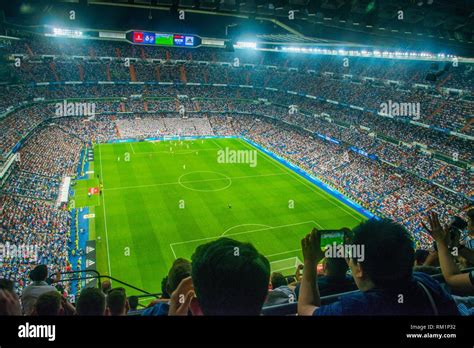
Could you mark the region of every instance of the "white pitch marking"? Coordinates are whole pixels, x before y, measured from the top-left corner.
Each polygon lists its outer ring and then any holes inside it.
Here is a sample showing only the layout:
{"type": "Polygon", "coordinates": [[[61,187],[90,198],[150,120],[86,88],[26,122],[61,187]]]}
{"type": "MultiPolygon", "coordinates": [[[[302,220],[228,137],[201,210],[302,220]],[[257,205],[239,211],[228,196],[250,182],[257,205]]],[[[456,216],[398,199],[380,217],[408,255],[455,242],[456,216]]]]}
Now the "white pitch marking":
{"type": "MultiPolygon", "coordinates": [[[[105,189],[103,189],[102,196],[102,201],[104,217],[104,222],[106,238],[107,256],[108,260],[109,276],[111,276],[111,264],[110,259],[109,246],[108,233],[106,216],[105,201],[105,189]]],[[[101,177],[101,178],[103,182],[103,174],[102,159],[101,148],[99,144],[100,163],[101,177]]]]}
{"type": "Polygon", "coordinates": [[[236,227],[249,226],[263,226],[269,228],[272,226],[261,224],[239,224],[241,225],[237,225],[230,228],[225,231],[220,235],[223,236],[228,232],[233,229],[238,228],[236,227]]]}
{"type": "MultiPolygon", "coordinates": [[[[184,181],[185,184],[186,183],[194,183],[205,182],[225,180],[232,179],[230,180],[241,179],[252,178],[265,177],[274,176],[289,175],[289,173],[276,173],[272,174],[256,175],[251,176],[229,177],[225,177],[213,179],[208,179],[189,181],[184,181]]],[[[178,181],[176,182],[161,183],[145,185],[129,186],[110,188],[106,189],[110,191],[114,190],[129,189],[160,186],[175,185],[181,185],[183,182],[178,181]]]]}
{"type": "Polygon", "coordinates": [[[136,153],[133,147],[132,142],[129,143],[132,150],[133,154],[137,154],[136,153]]]}
{"type": "Polygon", "coordinates": [[[177,257],[172,245],[170,243],[170,247],[174,256],[175,259],[177,259],[177,257]]]}
{"type": "MultiPolygon", "coordinates": [[[[307,180],[303,179],[296,173],[283,166],[281,163],[277,162],[269,156],[261,151],[265,156],[263,158],[272,164],[276,167],[281,169],[283,167],[286,171],[290,171],[291,174],[293,174],[295,179],[309,188],[314,192],[327,201],[350,216],[354,217],[357,221],[361,221],[359,216],[354,215],[352,212],[342,208],[346,206],[342,201],[343,207],[335,203],[320,192],[319,191],[320,189],[307,181],[307,180]]],[[[242,140],[245,143],[250,147],[255,148],[255,147],[248,143],[242,140]]]]}
{"type": "Polygon", "coordinates": [[[295,269],[296,267],[294,266],[290,266],[292,267],[288,267],[275,270],[272,270],[272,272],[278,272],[290,269],[295,269]]]}
{"type": "MultiPolygon", "coordinates": [[[[307,221],[298,223],[283,225],[266,228],[257,229],[253,230],[229,234],[226,236],[232,236],[251,233],[260,231],[276,229],[283,227],[295,226],[305,224],[314,223],[313,219],[312,221],[307,221]]],[[[173,245],[183,244],[201,241],[206,240],[218,239],[220,236],[215,236],[213,237],[209,237],[191,240],[180,242],[170,243],[173,245]]]]}
{"type": "MultiPolygon", "coordinates": [[[[294,249],[296,250],[287,251],[273,254],[267,255],[264,256],[266,257],[271,257],[285,254],[301,251],[301,249],[294,249]]],[[[279,261],[278,259],[277,261],[279,261]]]]}
{"type": "MultiPolygon", "coordinates": [[[[182,155],[194,153],[197,151],[216,151],[220,149],[218,148],[206,148],[204,149],[182,150],[179,150],[173,151],[172,154],[182,155]]],[[[145,151],[141,151],[134,153],[137,155],[146,154],[157,154],[159,153],[168,154],[172,153],[169,151],[145,151]]]]}

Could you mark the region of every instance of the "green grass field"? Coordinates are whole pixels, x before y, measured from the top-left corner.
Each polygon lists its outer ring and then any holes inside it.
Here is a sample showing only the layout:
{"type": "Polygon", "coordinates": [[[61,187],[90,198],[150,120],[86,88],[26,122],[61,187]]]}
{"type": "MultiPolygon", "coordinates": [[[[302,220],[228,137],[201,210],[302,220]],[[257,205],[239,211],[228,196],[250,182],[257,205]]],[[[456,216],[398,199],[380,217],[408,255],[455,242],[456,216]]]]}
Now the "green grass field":
{"type": "Polygon", "coordinates": [[[150,292],[160,292],[160,285],[174,259],[178,257],[190,258],[197,246],[224,236],[251,243],[270,260],[272,269],[291,275],[302,258],[300,248],[300,239],[314,227],[325,229],[338,229],[345,226],[352,227],[366,218],[260,151],[257,156],[257,165],[218,163],[218,150],[226,148],[237,150],[257,150],[241,139],[208,139],[201,140],[123,143],[96,145],[94,149],[95,163],[94,179],[76,186],[78,200],[82,205],[87,196],[87,186],[97,184],[97,173],[101,178],[104,186],[103,195],[89,201],[95,208],[95,235],[101,239],[97,243],[97,264],[99,273],[107,274],[150,292]]]}

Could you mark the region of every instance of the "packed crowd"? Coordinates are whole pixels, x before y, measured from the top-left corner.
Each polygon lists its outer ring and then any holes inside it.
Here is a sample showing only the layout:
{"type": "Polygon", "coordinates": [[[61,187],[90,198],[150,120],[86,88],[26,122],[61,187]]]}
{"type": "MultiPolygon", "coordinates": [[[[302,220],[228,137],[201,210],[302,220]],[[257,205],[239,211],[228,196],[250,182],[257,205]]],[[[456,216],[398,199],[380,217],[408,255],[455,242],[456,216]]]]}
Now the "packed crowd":
{"type": "MultiPolygon", "coordinates": [[[[133,72],[137,81],[186,83],[193,82],[255,86],[260,88],[177,85],[100,85],[0,86],[0,114],[6,113],[0,118],[0,156],[2,164],[12,150],[19,152],[19,161],[14,164],[2,189],[2,242],[27,243],[39,247],[41,262],[53,265],[50,271],[66,270],[68,250],[66,246],[71,223],[68,212],[53,205],[62,177],[73,175],[77,169],[80,153],[85,144],[119,139],[174,135],[237,135],[244,136],[281,155],[340,191],[367,209],[404,225],[415,239],[419,248],[429,250],[434,242],[421,223],[427,212],[435,211],[445,223],[454,215],[460,215],[472,196],[472,171],[464,165],[456,166],[456,161],[473,162],[474,143],[435,129],[421,127],[406,122],[407,118],[386,118],[373,113],[284,92],[288,90],[367,108],[377,112],[381,102],[421,103],[420,121],[472,135],[472,129],[468,125],[473,116],[474,104],[462,95],[447,95],[437,87],[472,88],[474,75],[468,65],[450,69],[448,77],[436,86],[416,90],[407,83],[424,83],[424,72],[433,68],[427,62],[374,62],[355,58],[348,69],[343,68],[337,58],[301,56],[296,59],[285,54],[266,54],[257,59],[245,53],[222,53],[217,50],[169,50],[108,43],[55,43],[40,40],[12,43],[10,53],[62,54],[56,61],[25,60],[17,74],[19,83],[73,81],[131,81],[131,70],[118,60],[101,61],[97,60],[71,61],[70,55],[151,58],[163,60],[162,64],[134,63],[133,72]],[[94,103],[96,114],[85,117],[58,117],[56,101],[71,100],[94,103]],[[403,80],[403,84],[388,84],[383,81],[363,80],[364,76],[386,79],[403,80]],[[233,62],[238,54],[239,66],[212,64],[218,62],[233,62]],[[378,159],[373,159],[351,150],[351,145],[378,159]],[[315,134],[336,139],[340,144],[325,140],[315,134]],[[447,157],[442,161],[434,155],[435,150],[447,157]],[[185,60],[186,64],[172,62],[171,58],[185,60]],[[353,79],[341,78],[340,74],[352,74],[353,79]],[[267,86],[281,91],[266,90],[267,86]],[[276,66],[269,71],[266,65],[276,66]]],[[[30,265],[20,258],[2,263],[2,277],[14,280],[18,292],[26,285],[30,265]]]]}
{"type": "Polygon", "coordinates": [[[300,130],[296,130],[289,126],[284,127],[280,124],[263,120],[256,121],[252,118],[229,119],[216,117],[211,119],[214,129],[222,134],[232,133],[229,129],[244,135],[283,156],[326,181],[370,210],[376,211],[380,215],[388,216],[407,225],[423,248],[428,248],[430,242],[422,232],[419,216],[422,212],[439,206],[443,217],[449,213],[458,212],[469,203],[468,199],[452,192],[441,189],[417,176],[379,161],[375,161],[350,151],[346,148],[321,139],[317,137],[312,138],[300,130]]]}
{"type": "Polygon", "coordinates": [[[474,315],[474,297],[469,295],[474,294],[474,270],[465,268],[474,265],[474,251],[471,247],[474,236],[474,211],[471,206],[465,224],[469,233],[468,239],[460,241],[461,229],[458,224],[441,225],[436,212],[431,212],[426,220],[425,231],[436,241],[437,251],[425,252],[415,249],[410,235],[402,225],[387,219],[378,220],[372,219],[361,223],[351,230],[344,227],[339,231],[344,234],[346,246],[363,246],[360,252],[346,252],[342,255],[332,256],[321,245],[322,232],[315,229],[301,239],[303,264],[298,267],[294,276],[287,277],[277,272],[271,273],[270,261],[251,244],[241,242],[225,237],[198,246],[189,260],[179,258],[174,261],[167,275],[162,281],[162,293],[142,310],[136,296],[127,296],[127,289],[120,287],[113,287],[110,281],[101,282],[99,287],[85,287],[75,301],[71,301],[66,297],[63,289],[56,287],[61,277],[49,278],[47,265],[36,266],[29,274],[30,282],[17,297],[14,285],[9,279],[0,279],[0,315],[65,316],[123,316],[130,315],[153,316],[236,316],[281,315],[285,312],[265,311],[276,305],[296,305],[296,309],[285,313],[303,316],[344,316],[348,315],[381,316],[407,315],[418,316],[445,316],[474,315]],[[340,294],[338,298],[329,302],[325,295],[340,294]],[[429,275],[442,273],[442,283],[429,275]],[[461,253],[453,257],[451,250],[455,246],[461,253]],[[323,262],[323,269],[318,271],[318,265],[323,262]],[[240,251],[236,257],[235,249],[240,251]]]}
{"type": "Polygon", "coordinates": [[[102,42],[70,43],[52,40],[12,42],[8,52],[25,55],[25,62],[17,70],[18,83],[76,81],[136,81],[226,84],[276,88],[316,96],[362,107],[375,111],[380,111],[382,102],[411,103],[420,105],[419,115],[400,115],[402,120],[413,119],[447,129],[473,135],[469,124],[474,110],[471,93],[474,77],[474,69],[468,64],[439,63],[360,58],[351,58],[348,66],[344,67],[342,57],[299,55],[288,53],[261,53],[252,55],[245,51],[223,53],[216,49],[201,49],[191,52],[181,49],[135,47],[127,44],[102,42]],[[427,73],[443,69],[449,66],[445,76],[433,84],[424,80],[427,73]],[[469,90],[467,93],[441,91],[440,87],[469,90]],[[121,59],[125,57],[137,58],[129,68],[121,59]],[[58,57],[54,60],[37,58],[45,52],[58,57]],[[110,59],[100,60],[96,57],[111,53],[110,59]],[[78,52],[84,59],[73,59],[73,52],[78,52]]]}
{"type": "MultiPolygon", "coordinates": [[[[286,52],[262,52],[257,55],[253,51],[240,50],[233,52],[226,52],[220,49],[204,48],[196,50],[143,46],[136,46],[121,42],[64,40],[51,38],[39,38],[34,40],[11,41],[11,45],[7,48],[9,53],[13,53],[36,56],[47,55],[59,55],[63,61],[69,61],[69,57],[75,56],[90,57],[93,63],[99,63],[97,57],[152,59],[164,61],[176,60],[188,62],[226,62],[232,64],[235,58],[239,58],[240,65],[269,66],[318,71],[325,71],[340,75],[350,75],[394,80],[409,81],[413,83],[426,83],[425,78],[426,73],[448,69],[449,74],[436,83],[451,88],[472,89],[474,76],[471,66],[453,62],[405,61],[390,59],[366,58],[349,57],[349,64],[344,64],[344,57],[324,56],[286,52]]],[[[92,70],[85,69],[84,73],[92,72],[94,68],[88,68],[92,70]]],[[[103,72],[103,77],[107,76],[103,70],[96,70],[103,72]]]]}
{"type": "Polygon", "coordinates": [[[183,136],[186,135],[202,136],[207,135],[213,135],[213,131],[210,126],[209,122],[207,118],[189,118],[165,117],[161,116],[163,117],[153,117],[136,118],[120,119],[116,121],[119,134],[124,138],[133,138],[156,137],[171,135],[183,136]]]}
{"type": "MultiPolygon", "coordinates": [[[[74,175],[78,164],[78,157],[83,144],[77,138],[66,133],[54,124],[49,124],[43,128],[37,129],[25,143],[19,152],[19,161],[13,163],[8,178],[2,188],[2,194],[0,204],[2,213],[0,241],[1,245],[28,246],[35,249],[28,255],[18,255],[2,259],[1,276],[14,281],[17,291],[21,291],[26,284],[31,264],[44,263],[52,265],[51,271],[64,271],[70,266],[68,258],[69,252],[68,245],[72,220],[70,213],[64,206],[55,206],[61,180],[66,175],[74,175]]],[[[65,284],[65,289],[69,288],[69,284],[65,284]]]]}
{"type": "MultiPolygon", "coordinates": [[[[27,246],[32,249],[27,250],[19,255],[5,253],[2,258],[1,278],[9,279],[14,282],[16,291],[20,292],[26,285],[31,266],[37,264],[49,264],[51,272],[66,271],[68,264],[68,250],[67,245],[71,223],[70,213],[64,209],[59,209],[51,202],[10,194],[1,195],[0,206],[2,210],[2,226],[1,242],[3,246],[27,246]]],[[[65,289],[69,286],[65,283],[65,289]]]]}
{"type": "MultiPolygon", "coordinates": [[[[344,126],[360,129],[368,134],[374,132],[382,137],[387,137],[396,142],[411,144],[421,144],[431,150],[438,151],[449,157],[472,162],[473,142],[434,129],[417,126],[400,120],[392,119],[367,112],[287,93],[259,89],[222,87],[138,85],[98,85],[94,86],[62,86],[26,88],[18,88],[18,93],[25,92],[25,99],[32,101],[36,95],[44,95],[45,100],[58,99],[62,101],[71,98],[109,98],[108,102],[86,99],[77,101],[95,103],[95,114],[107,113],[114,114],[121,112],[154,112],[177,111],[181,106],[186,114],[198,111],[239,111],[241,104],[235,100],[260,100],[261,106],[247,103],[257,109],[266,106],[269,112],[290,115],[283,110],[273,112],[263,100],[278,104],[285,108],[294,105],[298,110],[307,114],[326,115],[344,126]],[[215,100],[209,101],[209,98],[224,98],[221,103],[215,100]],[[145,98],[143,102],[132,95],[145,98]]],[[[46,118],[51,117],[56,114],[57,103],[32,105],[9,113],[0,120],[0,129],[5,135],[0,144],[0,148],[4,156],[29,131],[46,118]]],[[[363,139],[350,129],[344,131],[340,128],[330,127],[339,131],[338,138],[344,136],[351,142],[360,142],[358,147],[365,146],[367,152],[372,152],[379,144],[376,138],[363,139]]],[[[301,117],[298,121],[305,127],[317,127],[315,119],[301,117]]],[[[5,87],[1,87],[6,94],[0,94],[2,98],[9,98],[13,94],[12,102],[15,101],[16,90],[12,93],[8,92],[5,87]]],[[[468,111],[458,113],[452,112],[454,108],[446,108],[447,112],[456,115],[469,115],[468,111]]],[[[387,151],[387,156],[398,157],[387,151]]]]}

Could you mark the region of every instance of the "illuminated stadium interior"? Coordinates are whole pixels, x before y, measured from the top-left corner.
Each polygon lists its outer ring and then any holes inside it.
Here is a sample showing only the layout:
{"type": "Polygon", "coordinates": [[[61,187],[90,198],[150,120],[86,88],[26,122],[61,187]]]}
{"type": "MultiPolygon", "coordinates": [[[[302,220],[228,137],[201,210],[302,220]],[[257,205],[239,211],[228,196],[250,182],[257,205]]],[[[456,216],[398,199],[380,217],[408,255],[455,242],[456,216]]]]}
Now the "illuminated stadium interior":
{"type": "Polygon", "coordinates": [[[126,314],[130,316],[203,315],[398,315],[473,315],[474,219],[473,199],[474,109],[474,7],[470,1],[353,0],[221,1],[110,1],[79,0],[73,1],[14,1],[0,9],[0,67],[1,281],[22,307],[16,314],[41,315],[41,293],[59,291],[72,315],[126,314]],[[107,306],[96,309],[86,300],[87,296],[102,296],[107,306]],[[123,306],[117,309],[112,292],[123,287],[123,306]],[[35,298],[30,291],[44,280],[35,298]],[[434,300],[427,301],[419,282],[434,300]]]}

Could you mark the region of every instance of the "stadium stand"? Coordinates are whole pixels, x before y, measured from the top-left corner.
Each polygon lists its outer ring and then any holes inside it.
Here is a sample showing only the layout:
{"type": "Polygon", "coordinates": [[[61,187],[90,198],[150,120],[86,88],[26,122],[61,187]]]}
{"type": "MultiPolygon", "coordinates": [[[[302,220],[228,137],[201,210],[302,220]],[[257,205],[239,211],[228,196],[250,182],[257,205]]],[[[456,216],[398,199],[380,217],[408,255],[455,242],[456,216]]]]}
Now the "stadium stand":
{"type": "MultiPolygon", "coordinates": [[[[39,261],[16,258],[3,260],[0,277],[13,282],[13,292],[0,292],[1,297],[10,305],[0,309],[0,314],[17,314],[17,295],[26,290],[32,264],[47,264],[50,274],[71,271],[70,255],[81,252],[71,235],[75,212],[63,204],[57,205],[60,183],[65,176],[75,177],[81,164],[81,152],[92,144],[131,138],[140,139],[155,136],[176,136],[233,135],[245,137],[293,163],[380,217],[391,219],[414,239],[417,249],[432,250],[433,243],[437,244],[440,270],[448,288],[457,294],[467,291],[472,294],[472,273],[453,271],[459,261],[446,252],[448,245],[437,221],[447,224],[454,215],[469,220],[471,238],[473,222],[465,208],[472,203],[472,167],[474,143],[464,137],[474,135],[471,124],[474,114],[473,92],[474,74],[466,64],[451,70],[449,79],[427,85],[423,75],[430,70],[429,62],[372,60],[367,65],[367,58],[355,58],[348,71],[335,57],[314,57],[267,53],[258,60],[246,52],[224,52],[208,48],[193,50],[143,47],[141,51],[128,44],[112,42],[73,42],[50,39],[11,41],[7,53],[23,57],[21,68],[9,67],[15,74],[15,85],[0,86],[0,141],[1,163],[6,163],[12,154],[19,154],[2,186],[1,206],[2,210],[1,243],[34,245],[38,249],[39,261]],[[422,105],[419,115],[388,117],[379,114],[380,104],[391,100],[422,105]],[[58,114],[58,101],[73,100],[79,103],[95,102],[94,114],[82,116],[58,114]],[[136,58],[134,78],[121,61],[122,57],[136,58]],[[437,213],[430,220],[430,234],[423,225],[424,217],[431,212],[437,213]],[[161,63],[151,65],[146,59],[161,59],[161,63]],[[241,61],[238,67],[231,64],[236,58],[241,61]],[[292,105],[297,106],[298,112],[289,112],[292,105]],[[117,82],[105,85],[97,81],[117,82]],[[72,80],[79,84],[64,84],[72,80]],[[424,127],[410,121],[429,125],[424,127]]],[[[169,304],[170,315],[203,314],[259,314],[265,302],[270,274],[265,259],[249,280],[241,273],[233,284],[214,284],[205,271],[214,266],[197,249],[192,261],[192,278],[199,307],[190,290],[190,277],[174,285],[169,304]],[[244,279],[252,286],[254,297],[235,297],[233,302],[226,308],[226,286],[235,286],[244,279]],[[176,304],[176,293],[186,293],[186,309],[176,304]]],[[[128,310],[124,289],[104,294],[97,290],[83,289],[76,304],[77,314],[125,314],[128,310]]],[[[438,296],[440,314],[456,314],[455,301],[435,280],[420,276],[438,296]]],[[[268,315],[309,314],[296,298],[286,305],[264,308],[263,313],[268,315]]],[[[329,307],[340,298],[339,294],[316,300],[305,298],[305,305],[329,307]]],[[[73,293],[71,282],[64,278],[59,284],[62,293],[73,293]]],[[[63,303],[60,311],[53,308],[48,313],[72,313],[75,308],[63,303]]],[[[428,314],[431,307],[414,307],[409,314],[428,314]]],[[[251,257],[258,259],[262,257],[252,245],[245,245],[251,257]]],[[[297,285],[301,289],[304,279],[288,283],[291,294],[297,285]]],[[[473,265],[472,253],[464,256],[469,267],[473,265]]],[[[239,267],[229,262],[230,274],[239,267]]],[[[43,309],[41,300],[36,309],[39,316],[43,309]]],[[[222,243],[238,243],[231,240],[218,241],[222,243]]]]}

